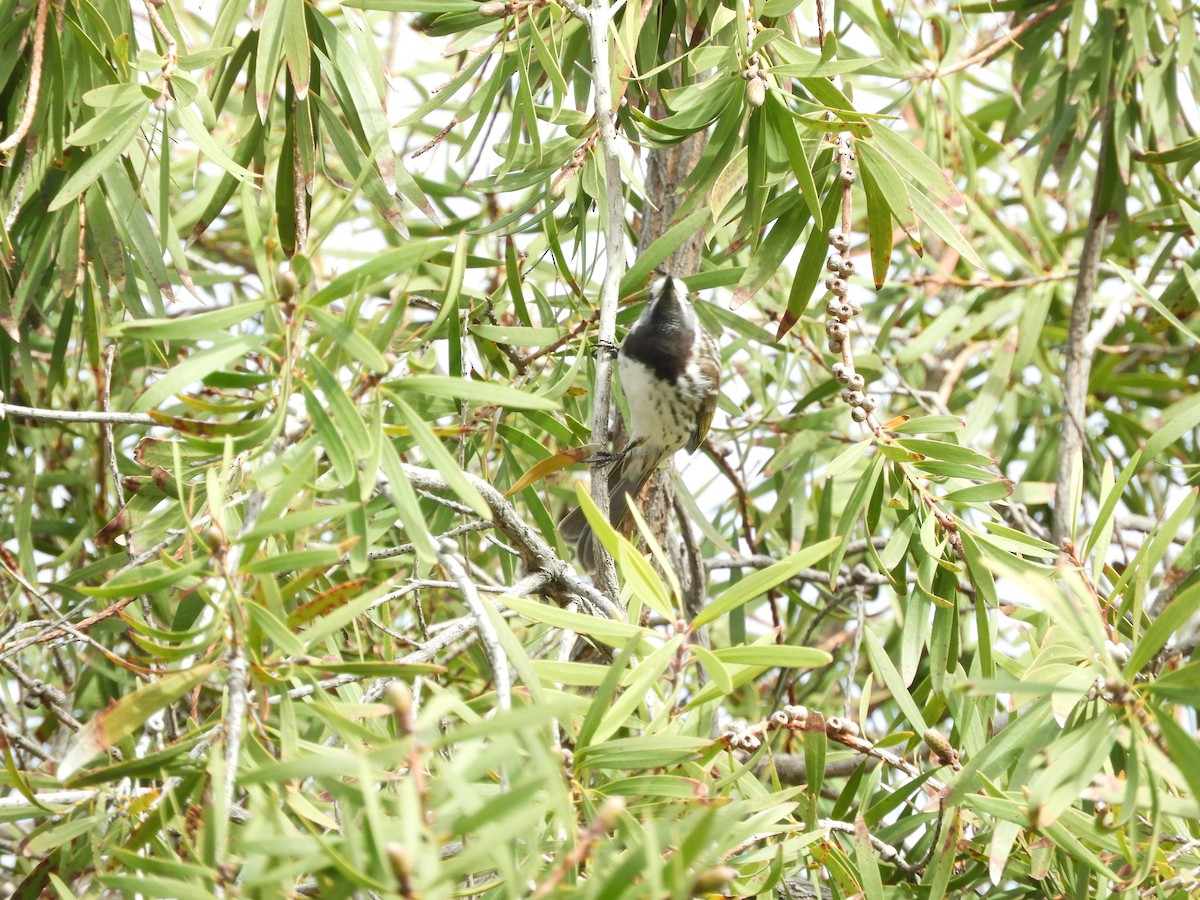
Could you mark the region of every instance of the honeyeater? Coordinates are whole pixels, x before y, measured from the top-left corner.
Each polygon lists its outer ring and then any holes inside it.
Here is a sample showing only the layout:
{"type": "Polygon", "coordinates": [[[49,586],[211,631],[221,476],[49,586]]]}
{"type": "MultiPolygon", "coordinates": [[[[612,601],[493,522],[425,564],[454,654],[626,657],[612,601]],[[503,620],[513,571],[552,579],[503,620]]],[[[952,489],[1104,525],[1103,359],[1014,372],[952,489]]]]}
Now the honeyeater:
{"type": "MultiPolygon", "coordinates": [[[[683,281],[665,274],[651,282],[645,307],[618,349],[618,376],[629,410],[628,445],[616,456],[609,482],[610,522],[620,531],[629,515],[628,497],[636,498],[655,469],[680,449],[695,452],[707,434],[717,404],[721,374],[719,350],[715,339],[700,326],[683,281]]],[[[580,508],[573,509],[559,525],[564,538],[575,543],[581,566],[592,572],[596,564],[596,548],[593,533],[580,508]]]]}

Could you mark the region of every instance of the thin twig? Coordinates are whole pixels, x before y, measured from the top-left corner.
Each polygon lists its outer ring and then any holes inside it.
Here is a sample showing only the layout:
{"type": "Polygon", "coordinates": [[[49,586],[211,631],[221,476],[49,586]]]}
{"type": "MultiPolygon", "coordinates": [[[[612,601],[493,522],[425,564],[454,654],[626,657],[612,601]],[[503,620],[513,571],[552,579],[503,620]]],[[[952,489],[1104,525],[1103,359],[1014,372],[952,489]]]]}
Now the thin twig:
{"type": "Polygon", "coordinates": [[[943,69],[937,68],[932,70],[914,73],[914,77],[925,80],[930,80],[954,73],[988,61],[1009,47],[1018,47],[1017,38],[1050,16],[1054,15],[1067,5],[1067,0],[1061,0],[1014,27],[998,38],[971,56],[943,69]]]}
{"type": "Polygon", "coordinates": [[[224,789],[225,809],[233,809],[238,774],[238,764],[242,734],[244,727],[247,703],[247,685],[248,664],[241,652],[240,643],[234,642],[230,648],[228,659],[228,676],[226,682],[228,697],[228,706],[224,724],[225,740],[225,774],[224,789]]]}
{"type": "Polygon", "coordinates": [[[55,410],[30,407],[0,402],[0,420],[8,416],[12,416],[49,421],[123,424],[154,425],[155,423],[148,415],[139,413],[128,413],[55,410]]]}
{"type": "MultiPolygon", "coordinates": [[[[108,452],[109,462],[114,482],[114,488],[118,503],[118,508],[123,508],[125,504],[125,498],[119,470],[118,461],[111,422],[103,422],[102,427],[102,432],[108,452]]],[[[101,408],[103,412],[108,413],[110,404],[112,374],[116,350],[116,345],[110,345],[106,348],[101,401],[101,408]]]]}
{"type": "Polygon", "coordinates": [[[0,153],[7,153],[17,146],[25,137],[31,128],[36,110],[42,72],[45,33],[49,4],[49,0],[39,0],[36,18],[33,42],[33,56],[25,107],[21,119],[16,128],[8,138],[0,142],[0,153]]]}
{"type": "MultiPolygon", "coordinates": [[[[626,270],[624,192],[612,101],[608,38],[611,9],[608,0],[595,0],[588,9],[586,21],[589,30],[594,91],[594,108],[599,134],[608,215],[605,224],[605,271],[600,298],[595,382],[592,395],[591,442],[607,444],[611,406],[611,387],[620,281],[626,270]]],[[[618,594],[614,563],[603,547],[598,547],[597,585],[601,592],[615,602],[618,594]]],[[[607,519],[608,511],[609,472],[603,468],[593,471],[592,496],[601,514],[607,519]]]]}
{"type": "Polygon", "coordinates": [[[72,731],[77,731],[82,727],[78,720],[62,705],[68,701],[59,689],[40,680],[32,678],[21,670],[16,664],[7,660],[0,660],[0,666],[9,672],[21,685],[26,698],[34,699],[64,725],[72,731]]]}
{"type": "Polygon", "coordinates": [[[164,63],[162,67],[163,85],[161,92],[154,105],[158,109],[164,109],[171,96],[171,80],[176,72],[178,59],[178,46],[158,11],[158,6],[162,5],[165,0],[144,0],[147,16],[153,29],[162,40],[165,46],[164,63]]]}
{"type": "Polygon", "coordinates": [[[440,563],[458,587],[474,619],[474,626],[491,668],[496,687],[498,707],[502,710],[511,709],[511,681],[507,657],[500,643],[499,635],[476,586],[469,578],[461,562],[455,554],[457,549],[452,540],[444,540],[439,544],[438,555],[440,563]]]}
{"type": "MultiPolygon", "coordinates": [[[[563,606],[577,598],[585,610],[591,614],[623,621],[624,616],[615,603],[577,575],[572,567],[560,559],[538,531],[528,524],[494,486],[482,479],[467,473],[467,479],[481,496],[489,508],[495,526],[507,539],[519,555],[530,574],[541,574],[547,577],[540,591],[563,606]]],[[[440,473],[434,470],[404,463],[403,468],[414,490],[435,493],[451,491],[450,485],[440,473]]]]}

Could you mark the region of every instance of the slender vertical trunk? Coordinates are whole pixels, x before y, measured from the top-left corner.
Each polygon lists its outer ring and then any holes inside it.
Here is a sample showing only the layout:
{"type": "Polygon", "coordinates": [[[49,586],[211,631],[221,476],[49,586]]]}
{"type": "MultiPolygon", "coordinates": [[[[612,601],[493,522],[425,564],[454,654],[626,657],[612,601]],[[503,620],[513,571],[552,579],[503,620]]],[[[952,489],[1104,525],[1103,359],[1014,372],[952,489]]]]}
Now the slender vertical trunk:
{"type": "Polygon", "coordinates": [[[1097,282],[1099,264],[1106,237],[1109,211],[1105,199],[1105,183],[1113,133],[1112,112],[1112,86],[1110,81],[1109,100],[1101,114],[1101,144],[1099,149],[1094,188],[1069,320],[1062,387],[1063,395],[1062,424],[1052,528],[1052,541],[1059,546],[1070,536],[1071,508],[1071,487],[1076,460],[1081,465],[1086,436],[1084,432],[1092,356],[1087,340],[1097,282]]]}

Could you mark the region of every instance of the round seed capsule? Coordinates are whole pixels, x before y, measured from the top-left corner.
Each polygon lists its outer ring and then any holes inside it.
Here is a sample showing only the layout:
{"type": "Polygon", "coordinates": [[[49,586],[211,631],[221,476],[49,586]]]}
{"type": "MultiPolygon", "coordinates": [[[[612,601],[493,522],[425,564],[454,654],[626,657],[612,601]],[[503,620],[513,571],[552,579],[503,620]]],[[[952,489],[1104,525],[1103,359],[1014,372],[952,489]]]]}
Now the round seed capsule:
{"type": "Polygon", "coordinates": [[[849,238],[845,233],[835,230],[829,231],[828,240],[829,244],[835,249],[840,252],[845,252],[849,246],[849,238]]]}
{"type": "Polygon", "coordinates": [[[840,272],[846,261],[840,254],[833,253],[829,255],[826,261],[826,268],[832,272],[840,272]]]}
{"type": "Polygon", "coordinates": [[[868,413],[866,410],[861,407],[852,407],[851,414],[853,420],[858,423],[862,423],[867,419],[868,413]]]}
{"type": "Polygon", "coordinates": [[[756,75],[756,76],[746,81],[745,87],[747,104],[753,108],[759,108],[765,103],[766,97],[766,83],[756,75]]]}
{"type": "Polygon", "coordinates": [[[862,390],[865,386],[865,378],[860,374],[856,372],[851,377],[849,381],[847,382],[850,387],[855,390],[862,390]]]}

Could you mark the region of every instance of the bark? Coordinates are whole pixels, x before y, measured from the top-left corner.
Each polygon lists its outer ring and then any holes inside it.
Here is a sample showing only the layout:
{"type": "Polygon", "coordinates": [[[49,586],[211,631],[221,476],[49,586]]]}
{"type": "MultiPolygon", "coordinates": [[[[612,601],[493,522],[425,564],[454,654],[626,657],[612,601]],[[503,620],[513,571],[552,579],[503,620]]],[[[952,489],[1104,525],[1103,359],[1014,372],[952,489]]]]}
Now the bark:
{"type": "Polygon", "coordinates": [[[1111,101],[1103,110],[1101,122],[1102,136],[1096,170],[1094,188],[1071,309],[1065,352],[1062,425],[1052,528],[1052,542],[1059,546],[1070,536],[1072,476],[1077,457],[1082,466],[1085,446],[1085,424],[1093,350],[1087,340],[1096,290],[1099,265],[1106,237],[1109,212],[1105,197],[1105,183],[1113,133],[1111,101]]]}

